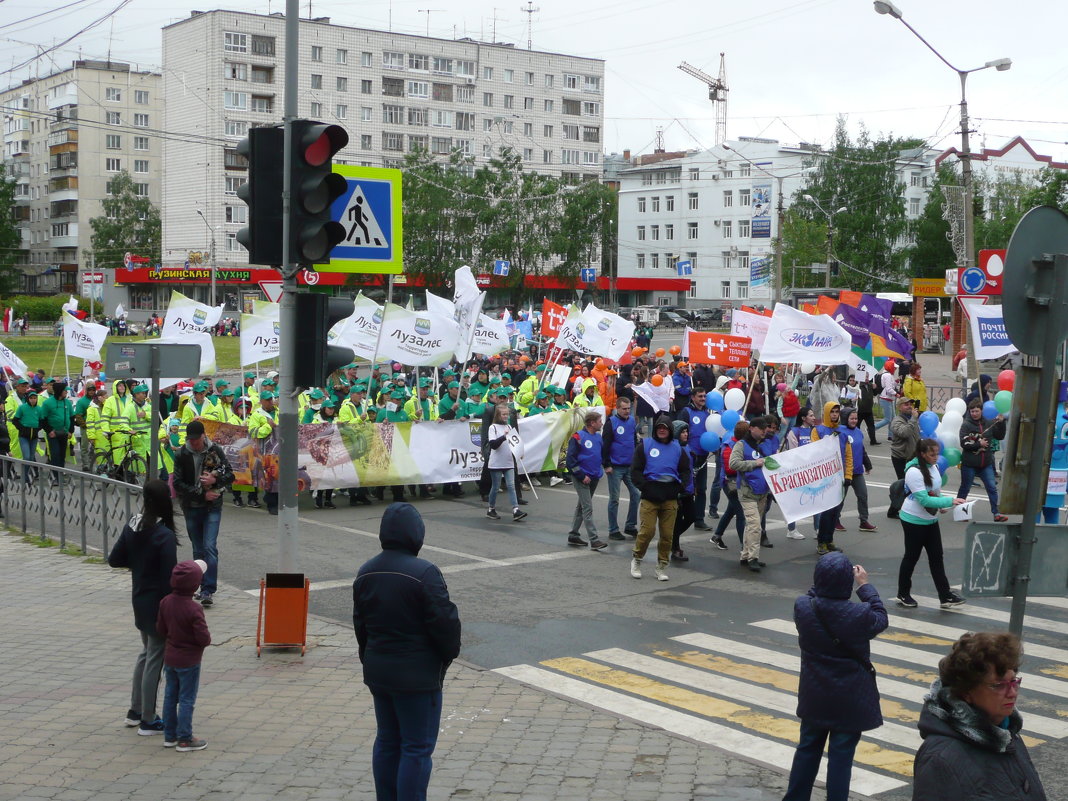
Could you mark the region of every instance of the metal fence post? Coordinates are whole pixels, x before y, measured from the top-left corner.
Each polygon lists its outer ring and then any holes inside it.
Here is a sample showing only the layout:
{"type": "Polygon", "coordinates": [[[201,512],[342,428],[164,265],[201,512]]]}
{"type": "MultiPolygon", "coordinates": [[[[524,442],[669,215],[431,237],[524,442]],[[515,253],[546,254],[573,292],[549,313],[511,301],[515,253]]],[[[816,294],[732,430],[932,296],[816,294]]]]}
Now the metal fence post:
{"type": "MultiPolygon", "coordinates": [[[[25,474],[18,476],[19,471],[16,467],[16,479],[19,483],[21,496],[21,511],[22,523],[21,528],[24,534],[27,530],[27,501],[26,497],[27,483],[25,474]]],[[[22,471],[27,470],[23,466],[22,471]]]]}
{"type": "Polygon", "coordinates": [[[37,479],[35,482],[39,504],[41,526],[40,535],[42,539],[46,538],[45,490],[44,485],[44,471],[38,470],[37,475],[37,479]]]}
{"type": "Polygon", "coordinates": [[[85,478],[84,474],[79,474],[79,500],[81,512],[80,517],[80,525],[81,545],[82,553],[87,555],[86,505],[85,500],[85,478]]]}
{"type": "Polygon", "coordinates": [[[65,549],[66,543],[66,520],[65,515],[66,511],[65,496],[63,481],[63,470],[56,470],[58,496],[60,533],[60,547],[65,549]]]}

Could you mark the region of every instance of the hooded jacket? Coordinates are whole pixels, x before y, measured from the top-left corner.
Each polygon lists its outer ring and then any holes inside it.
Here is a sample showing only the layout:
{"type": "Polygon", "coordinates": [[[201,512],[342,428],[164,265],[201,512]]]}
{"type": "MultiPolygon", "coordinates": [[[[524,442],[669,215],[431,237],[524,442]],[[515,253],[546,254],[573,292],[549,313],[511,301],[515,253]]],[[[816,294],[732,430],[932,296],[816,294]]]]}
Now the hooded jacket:
{"type": "Polygon", "coordinates": [[[1004,439],[1006,435],[1006,428],[1004,419],[994,422],[984,420],[981,416],[978,421],[971,419],[971,412],[969,408],[960,429],[959,435],[962,454],[961,465],[976,469],[981,469],[992,463],[992,454],[990,448],[981,448],[979,440],[983,437],[989,441],[995,439],[1004,439]]]}
{"type": "Polygon", "coordinates": [[[171,574],[170,584],[173,591],[160,602],[156,626],[158,633],[166,639],[164,662],[167,667],[182,668],[192,667],[201,664],[203,651],[212,642],[202,606],[192,599],[202,580],[204,574],[195,561],[184,561],[175,565],[171,574]]]}
{"type": "Polygon", "coordinates": [[[684,487],[689,485],[692,473],[691,463],[685,449],[681,447],[677,470],[680,481],[658,481],[648,480],[645,475],[646,461],[646,444],[656,441],[666,444],[674,441],[672,419],[666,415],[661,415],[654,421],[653,436],[644,440],[636,447],[631,468],[631,477],[634,484],[640,491],[642,499],[655,503],[677,500],[684,487]],[[656,428],[666,425],[668,432],[668,439],[662,441],[655,438],[656,428]]]}
{"type": "Polygon", "coordinates": [[[1045,801],[1046,795],[1020,733],[1023,721],[1015,709],[1004,728],[993,725],[983,713],[942,687],[940,680],[936,680],[925,698],[918,725],[923,742],[915,757],[913,801],[1045,801]]]}
{"type": "Polygon", "coordinates": [[[194,451],[187,442],[182,445],[175,457],[173,485],[183,508],[221,507],[223,490],[227,489],[234,481],[234,473],[222,449],[204,435],[204,448],[200,451],[194,451]],[[211,472],[215,474],[217,481],[210,489],[220,493],[216,500],[206,500],[205,489],[200,482],[200,475],[204,472],[211,472]]]}
{"type": "Polygon", "coordinates": [[[132,601],[136,628],[150,634],[156,634],[159,606],[164,597],[170,592],[172,572],[177,562],[177,538],[173,531],[159,522],[149,531],[141,531],[141,516],[137,515],[129,521],[116,541],[108,557],[108,565],[115,568],[130,568],[132,580],[132,601]]]}
{"type": "Polygon", "coordinates": [[[456,606],[451,602],[443,576],[434,564],[417,556],[424,540],[424,523],[417,510],[408,503],[392,503],[382,516],[379,536],[383,551],[361,567],[353,584],[353,621],[365,683],[373,689],[388,692],[429,692],[441,690],[448,665],[460,654],[461,626],[456,606]]]}
{"type": "Polygon", "coordinates": [[[597,381],[591,377],[587,377],[582,381],[581,388],[574,401],[574,407],[578,408],[585,407],[593,407],[604,406],[604,403],[599,393],[597,386],[597,381]],[[595,389],[592,397],[587,396],[586,391],[591,386],[595,389]]]}
{"type": "Polygon", "coordinates": [[[879,694],[875,679],[861,661],[870,663],[870,641],[888,627],[888,615],[877,591],[871,583],[856,588],[859,603],[851,601],[854,580],[853,565],[843,552],[832,552],[820,558],[814,570],[814,584],[807,594],[796,598],[793,617],[798,631],[801,660],[797,713],[799,718],[817,727],[846,732],[862,732],[882,726],[879,694]]]}
{"type": "Polygon", "coordinates": [[[843,460],[844,475],[846,480],[850,480],[855,472],[852,449],[848,447],[848,439],[841,434],[839,429],[845,425],[840,412],[839,424],[835,425],[831,419],[831,410],[835,407],[841,408],[840,403],[833,401],[828,401],[823,406],[822,425],[818,425],[811,431],[811,441],[815,441],[828,436],[834,436],[838,437],[843,460]]]}

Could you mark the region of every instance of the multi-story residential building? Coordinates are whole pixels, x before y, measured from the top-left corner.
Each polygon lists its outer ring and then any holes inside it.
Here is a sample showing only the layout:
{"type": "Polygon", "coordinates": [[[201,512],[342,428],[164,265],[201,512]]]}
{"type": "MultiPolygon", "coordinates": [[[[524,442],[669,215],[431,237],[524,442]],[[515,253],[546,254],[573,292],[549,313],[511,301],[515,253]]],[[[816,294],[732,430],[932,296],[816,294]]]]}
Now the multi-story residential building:
{"type": "Polygon", "coordinates": [[[104,213],[101,203],[114,176],[124,169],[131,174],[140,193],[160,203],[160,74],[134,71],[125,63],[79,60],[71,68],[24,82],[0,93],[0,105],[4,120],[4,161],[7,172],[16,180],[15,214],[21,238],[20,264],[23,292],[46,294],[81,290],[77,272],[90,267],[91,233],[90,220],[104,213]]]}
{"type": "MultiPolygon", "coordinates": [[[[600,179],[602,157],[604,64],[601,60],[528,50],[470,39],[452,40],[333,25],[327,17],[300,21],[299,116],[340,124],[349,132],[349,145],[334,158],[337,163],[399,167],[406,153],[423,150],[444,159],[456,151],[472,158],[477,166],[509,147],[521,158],[525,169],[577,180],[600,179]]],[[[199,12],[163,29],[164,86],[167,99],[164,128],[176,136],[165,143],[164,268],[177,268],[214,248],[223,283],[248,284],[256,276],[235,236],[246,220],[246,206],[235,194],[248,173],[235,148],[251,126],[278,124],[282,121],[284,76],[284,16],[221,11],[199,12]]],[[[203,271],[189,270],[186,291],[203,296],[203,271]]],[[[161,298],[138,292],[137,305],[158,304],[161,298]]],[[[181,270],[168,272],[181,281],[181,270]]]]}

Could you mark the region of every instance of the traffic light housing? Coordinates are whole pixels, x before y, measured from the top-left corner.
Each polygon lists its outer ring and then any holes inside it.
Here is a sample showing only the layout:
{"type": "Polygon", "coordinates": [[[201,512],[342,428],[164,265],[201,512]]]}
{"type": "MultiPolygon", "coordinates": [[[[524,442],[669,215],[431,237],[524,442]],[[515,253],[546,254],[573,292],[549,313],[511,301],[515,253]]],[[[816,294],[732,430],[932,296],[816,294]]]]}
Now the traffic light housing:
{"type": "Polygon", "coordinates": [[[261,127],[251,129],[247,137],[238,144],[237,152],[248,160],[248,178],[245,184],[237,190],[237,194],[248,206],[247,225],[237,232],[237,241],[249,251],[249,264],[281,266],[284,258],[282,235],[283,152],[284,134],[282,127],[261,127]]]}
{"type": "Polygon", "coordinates": [[[332,297],[321,293],[305,293],[295,294],[298,327],[295,336],[295,385],[305,387],[323,387],[331,374],[354,360],[353,349],[328,344],[328,333],[335,324],[352,315],[355,307],[353,299],[332,297]]]}
{"type": "Polygon", "coordinates": [[[332,249],[345,238],[345,227],[332,219],[331,204],[348,189],[346,179],[332,172],[332,157],[348,144],[348,134],[343,127],[307,120],[294,120],[291,125],[293,149],[291,179],[291,193],[287,263],[301,265],[328,263],[332,249]]]}

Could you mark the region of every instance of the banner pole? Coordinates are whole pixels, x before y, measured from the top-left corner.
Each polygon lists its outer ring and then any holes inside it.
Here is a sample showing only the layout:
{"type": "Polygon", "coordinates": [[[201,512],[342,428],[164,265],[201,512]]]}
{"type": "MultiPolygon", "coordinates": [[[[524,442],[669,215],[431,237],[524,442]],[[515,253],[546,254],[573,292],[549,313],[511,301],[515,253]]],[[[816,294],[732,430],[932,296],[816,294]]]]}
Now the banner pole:
{"type": "Polygon", "coordinates": [[[748,406],[749,401],[751,397],[754,385],[759,376],[762,362],[758,360],[755,371],[755,377],[750,380],[748,390],[746,396],[745,403],[740,411],[740,414],[744,420],[745,414],[745,410],[748,406]]]}
{"type": "Polygon", "coordinates": [[[371,373],[373,374],[374,368],[377,361],[378,351],[380,346],[383,328],[385,323],[385,316],[387,307],[392,303],[393,283],[394,275],[390,274],[387,277],[387,294],[385,302],[383,306],[382,321],[379,325],[379,329],[371,361],[371,373]]]}

